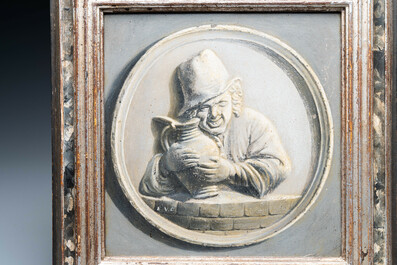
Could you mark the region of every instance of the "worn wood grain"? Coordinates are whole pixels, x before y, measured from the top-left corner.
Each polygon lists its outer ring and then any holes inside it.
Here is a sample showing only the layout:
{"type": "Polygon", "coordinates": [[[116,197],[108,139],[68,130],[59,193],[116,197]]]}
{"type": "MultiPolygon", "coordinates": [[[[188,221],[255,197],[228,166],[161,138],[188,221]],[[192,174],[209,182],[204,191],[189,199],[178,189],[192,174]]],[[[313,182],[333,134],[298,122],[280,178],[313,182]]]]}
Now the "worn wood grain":
{"type": "Polygon", "coordinates": [[[185,265],[189,264],[200,265],[205,265],[209,264],[220,265],[245,264],[262,264],[285,265],[301,265],[305,264],[309,265],[313,264],[322,265],[344,265],[349,264],[344,259],[340,258],[302,258],[298,257],[284,258],[273,257],[265,258],[248,258],[240,257],[236,258],[226,257],[220,257],[218,258],[210,257],[143,257],[113,257],[109,258],[105,258],[99,265],[126,265],[149,264],[180,264],[185,265]]]}
{"type": "Polygon", "coordinates": [[[52,67],[52,134],[53,178],[53,264],[75,264],[75,248],[76,244],[75,235],[75,221],[74,217],[75,211],[75,204],[74,200],[75,196],[74,154],[74,117],[73,54],[73,8],[71,0],[61,0],[57,1],[51,1],[52,67]]]}
{"type": "Polygon", "coordinates": [[[53,229],[53,264],[62,264],[64,259],[63,256],[63,248],[62,244],[63,240],[63,177],[63,150],[62,146],[63,138],[62,130],[63,130],[62,118],[63,110],[61,85],[60,48],[60,43],[61,41],[59,29],[60,24],[59,17],[59,3],[55,1],[51,1],[51,46],[52,82],[52,118],[51,122],[52,146],[52,155],[53,159],[52,166],[52,207],[53,229]]]}
{"type": "Polygon", "coordinates": [[[389,64],[388,64],[390,75],[390,88],[391,86],[390,105],[391,114],[390,121],[391,125],[389,129],[390,133],[391,165],[390,171],[391,180],[390,187],[391,191],[390,193],[391,223],[390,227],[391,233],[391,240],[392,246],[389,251],[391,258],[391,262],[397,262],[397,187],[397,163],[394,161],[397,161],[397,74],[397,34],[397,18],[396,14],[397,6],[397,1],[389,1],[389,25],[392,25],[392,29],[389,29],[389,34],[390,38],[388,39],[389,43],[389,64]]]}

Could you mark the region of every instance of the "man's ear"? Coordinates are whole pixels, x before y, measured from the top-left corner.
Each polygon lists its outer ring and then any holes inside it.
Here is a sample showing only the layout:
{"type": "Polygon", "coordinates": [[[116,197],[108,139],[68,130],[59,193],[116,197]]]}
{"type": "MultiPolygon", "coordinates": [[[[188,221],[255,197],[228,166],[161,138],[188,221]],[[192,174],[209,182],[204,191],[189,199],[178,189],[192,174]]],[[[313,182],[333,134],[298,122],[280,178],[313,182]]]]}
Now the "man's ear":
{"type": "Polygon", "coordinates": [[[231,82],[230,86],[234,86],[236,90],[241,90],[242,84],[242,82],[240,78],[239,77],[235,77],[237,78],[234,78],[231,82]]]}

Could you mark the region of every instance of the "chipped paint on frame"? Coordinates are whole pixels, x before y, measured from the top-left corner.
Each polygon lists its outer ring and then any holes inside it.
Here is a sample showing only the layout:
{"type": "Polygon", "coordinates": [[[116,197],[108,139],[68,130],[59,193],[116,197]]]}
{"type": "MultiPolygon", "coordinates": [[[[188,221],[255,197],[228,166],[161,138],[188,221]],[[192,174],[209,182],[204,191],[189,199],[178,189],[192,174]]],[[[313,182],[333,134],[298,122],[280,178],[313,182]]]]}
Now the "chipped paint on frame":
{"type": "Polygon", "coordinates": [[[391,161],[390,154],[390,134],[389,129],[390,125],[389,116],[391,86],[390,85],[390,45],[390,28],[385,28],[390,19],[390,8],[391,2],[387,0],[374,0],[373,25],[374,29],[373,38],[373,91],[374,95],[373,102],[373,141],[374,163],[373,167],[374,173],[374,265],[391,264],[390,245],[390,205],[391,199],[390,195],[391,185],[390,166],[391,161]]]}

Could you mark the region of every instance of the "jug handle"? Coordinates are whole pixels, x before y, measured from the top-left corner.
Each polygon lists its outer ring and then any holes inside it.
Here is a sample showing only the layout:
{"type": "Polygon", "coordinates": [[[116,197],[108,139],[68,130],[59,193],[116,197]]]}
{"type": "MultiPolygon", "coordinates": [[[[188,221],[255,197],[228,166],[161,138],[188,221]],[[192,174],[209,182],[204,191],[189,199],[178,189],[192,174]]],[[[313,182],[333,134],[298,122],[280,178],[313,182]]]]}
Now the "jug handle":
{"type": "Polygon", "coordinates": [[[162,130],[160,140],[161,138],[161,145],[164,151],[166,151],[168,150],[170,146],[169,135],[175,127],[172,123],[171,125],[168,125],[162,130]]]}
{"type": "Polygon", "coordinates": [[[153,121],[156,121],[165,124],[167,124],[163,129],[161,132],[160,137],[160,142],[162,147],[164,151],[168,150],[170,146],[169,135],[172,131],[172,130],[176,130],[176,124],[178,124],[178,122],[173,119],[169,117],[163,116],[158,116],[153,118],[153,121]]]}

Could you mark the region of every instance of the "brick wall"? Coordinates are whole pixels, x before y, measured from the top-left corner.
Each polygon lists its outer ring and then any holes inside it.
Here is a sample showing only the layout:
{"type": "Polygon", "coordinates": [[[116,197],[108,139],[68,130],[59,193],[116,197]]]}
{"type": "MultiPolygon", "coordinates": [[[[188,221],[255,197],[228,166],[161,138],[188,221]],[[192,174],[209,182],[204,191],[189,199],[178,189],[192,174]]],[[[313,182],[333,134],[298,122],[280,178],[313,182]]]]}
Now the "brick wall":
{"type": "Polygon", "coordinates": [[[257,199],[249,201],[237,202],[229,202],[223,203],[203,200],[199,201],[197,200],[184,202],[165,197],[158,198],[143,196],[142,197],[149,207],[171,221],[187,229],[203,231],[216,234],[228,234],[232,231],[236,231],[243,232],[249,230],[265,228],[273,224],[279,220],[294,207],[300,198],[299,196],[289,196],[266,198],[261,200],[257,199]]]}

